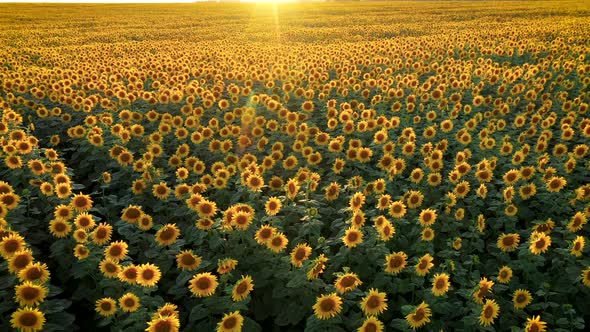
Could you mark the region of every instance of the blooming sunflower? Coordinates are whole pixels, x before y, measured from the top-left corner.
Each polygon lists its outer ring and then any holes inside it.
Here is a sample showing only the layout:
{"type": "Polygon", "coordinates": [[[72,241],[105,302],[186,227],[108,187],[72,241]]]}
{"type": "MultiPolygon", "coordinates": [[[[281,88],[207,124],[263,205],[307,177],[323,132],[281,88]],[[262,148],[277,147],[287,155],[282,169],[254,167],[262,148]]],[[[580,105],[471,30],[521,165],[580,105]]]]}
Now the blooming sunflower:
{"type": "Polygon", "coordinates": [[[323,254],[321,254],[314,260],[314,264],[312,268],[308,271],[307,276],[308,279],[311,280],[315,279],[319,277],[319,275],[323,273],[327,263],[329,259],[323,254]]]}
{"type": "Polygon", "coordinates": [[[79,212],[83,212],[89,210],[92,206],[93,202],[89,195],[85,195],[81,193],[74,195],[70,203],[73,209],[79,212]]]}
{"type": "Polygon", "coordinates": [[[287,237],[281,232],[276,232],[266,243],[267,247],[272,251],[276,253],[278,253],[283,250],[287,247],[289,241],[287,237]]]}
{"type": "Polygon", "coordinates": [[[551,244],[551,238],[547,235],[544,233],[533,232],[531,235],[529,248],[530,252],[536,255],[546,252],[551,244]]]}
{"type": "Polygon", "coordinates": [[[121,268],[119,264],[113,261],[108,259],[103,259],[99,264],[99,268],[101,272],[105,277],[110,278],[117,278],[119,273],[121,272],[121,268]]]}
{"type": "Polygon", "coordinates": [[[368,294],[362,299],[360,305],[362,310],[364,314],[368,316],[381,314],[383,311],[387,310],[388,306],[387,302],[386,293],[382,292],[378,292],[378,290],[374,289],[370,289],[368,294]]]}
{"type": "Polygon", "coordinates": [[[237,281],[232,290],[232,301],[237,302],[244,300],[250,293],[254,288],[253,279],[249,276],[242,276],[240,280],[237,281]]]}
{"type": "Polygon", "coordinates": [[[138,310],[140,306],[140,301],[139,297],[132,293],[128,292],[119,298],[118,303],[119,301],[119,305],[124,312],[134,312],[138,310]]]}
{"type": "Polygon", "coordinates": [[[395,201],[390,204],[389,209],[389,213],[391,217],[398,219],[402,218],[406,213],[406,205],[402,202],[404,201],[395,201]]]}
{"type": "Polygon", "coordinates": [[[581,276],[583,284],[587,287],[590,287],[590,267],[587,267],[586,269],[582,271],[581,276]]]}
{"type": "Polygon", "coordinates": [[[19,309],[11,315],[11,326],[16,329],[23,332],[27,332],[42,331],[45,321],[45,315],[40,310],[33,308],[28,307],[24,307],[19,309]]]}
{"type": "Polygon", "coordinates": [[[393,274],[397,274],[401,272],[407,265],[407,255],[402,251],[398,252],[395,252],[386,256],[385,259],[385,272],[393,274]]]}
{"type": "Polygon", "coordinates": [[[531,293],[527,290],[522,289],[518,289],[513,293],[513,297],[512,299],[515,309],[522,309],[532,302],[532,297],[531,293]]]}
{"type": "Polygon", "coordinates": [[[433,261],[433,257],[429,254],[427,253],[419,259],[417,264],[415,266],[416,273],[420,276],[425,276],[434,265],[432,262],[433,261]]]}
{"type": "Polygon", "coordinates": [[[582,256],[582,251],[584,250],[585,244],[585,238],[582,236],[577,236],[572,243],[572,248],[571,246],[570,252],[573,256],[580,257],[582,256]]]}
{"type": "Polygon", "coordinates": [[[126,242],[120,241],[114,241],[116,242],[112,242],[109,246],[105,248],[104,253],[105,257],[112,260],[116,262],[118,262],[126,256],[128,251],[128,245],[126,242]]]}
{"type": "Polygon", "coordinates": [[[166,224],[156,232],[155,236],[155,240],[159,246],[164,246],[169,245],[175,243],[177,239],[180,234],[180,229],[174,224],[166,224]]]}
{"type": "Polygon", "coordinates": [[[177,254],[176,257],[177,267],[182,270],[186,270],[190,271],[194,270],[200,266],[202,259],[201,257],[195,254],[190,250],[185,250],[177,254]]]}
{"type": "Polygon", "coordinates": [[[495,300],[486,299],[486,301],[483,306],[480,315],[479,319],[480,325],[484,326],[488,326],[493,324],[495,319],[498,317],[500,309],[499,305],[495,302],[495,300]]]}
{"type": "Polygon", "coordinates": [[[513,272],[511,268],[507,266],[502,266],[499,270],[497,278],[498,282],[503,283],[508,283],[511,279],[513,275],[513,272]]]}
{"type": "Polygon", "coordinates": [[[13,233],[0,239],[0,255],[6,259],[10,258],[17,252],[25,249],[26,243],[23,237],[16,233],[13,233]]]}
{"type": "Polygon", "coordinates": [[[238,261],[234,259],[230,258],[226,258],[218,261],[218,265],[217,272],[221,275],[226,274],[234,270],[238,263],[238,261]]]}
{"type": "Polygon", "coordinates": [[[342,240],[347,248],[352,248],[363,242],[363,234],[361,230],[355,227],[350,227],[345,231],[345,235],[342,238],[342,240]]]}
{"type": "Polygon", "coordinates": [[[95,311],[104,317],[108,317],[113,315],[116,313],[117,309],[116,301],[113,299],[108,297],[106,298],[102,298],[96,301],[95,306],[95,311]]]}
{"type": "Polygon", "coordinates": [[[158,317],[154,317],[151,321],[148,322],[148,328],[144,331],[151,332],[158,332],[162,331],[171,332],[178,332],[180,327],[180,322],[177,316],[162,316],[158,315],[158,317]]]}
{"type": "Polygon", "coordinates": [[[300,267],[303,265],[303,261],[308,259],[311,254],[312,250],[310,246],[305,243],[301,244],[298,244],[295,248],[294,247],[290,254],[291,259],[291,263],[293,266],[300,267]]]}
{"type": "Polygon", "coordinates": [[[357,331],[358,332],[382,332],[384,329],[383,323],[373,316],[368,316],[364,321],[362,325],[357,331]]]}
{"type": "Polygon", "coordinates": [[[421,304],[417,306],[413,312],[405,316],[405,318],[409,326],[414,330],[423,326],[430,322],[431,310],[426,302],[422,302],[421,304]]]}
{"type": "Polygon", "coordinates": [[[262,225],[255,234],[255,240],[260,244],[265,244],[277,233],[277,229],[275,227],[268,225],[262,225]]]}
{"type": "Polygon", "coordinates": [[[204,297],[211,296],[215,291],[218,285],[217,277],[208,272],[197,274],[189,281],[189,289],[195,296],[200,297],[204,297]]]}
{"type": "Polygon", "coordinates": [[[355,289],[357,287],[362,284],[362,282],[355,273],[346,273],[341,275],[334,281],[334,285],[338,293],[344,293],[351,290],[355,289]]]}
{"type": "Polygon", "coordinates": [[[22,306],[37,306],[44,301],[45,297],[47,293],[47,288],[41,285],[36,285],[29,281],[22,282],[22,284],[15,286],[15,298],[18,303],[22,306]]]}
{"type": "Polygon", "coordinates": [[[229,313],[224,315],[222,319],[217,326],[217,332],[241,332],[244,318],[238,311],[233,311],[235,312],[229,313]]]}
{"type": "Polygon", "coordinates": [[[281,201],[277,198],[275,197],[271,197],[266,201],[265,206],[265,211],[267,215],[272,216],[277,215],[280,210],[282,206],[282,205],[281,201]]]}
{"type": "Polygon", "coordinates": [[[147,287],[151,287],[155,286],[160,279],[161,273],[159,267],[153,264],[147,263],[138,266],[137,278],[137,283],[142,286],[147,287]]]}
{"type": "Polygon", "coordinates": [[[449,289],[450,284],[449,280],[450,276],[448,274],[444,273],[439,273],[441,274],[435,274],[432,281],[432,293],[436,296],[441,296],[447,293],[449,289]]]}
{"type": "Polygon", "coordinates": [[[39,262],[31,263],[27,265],[24,269],[20,270],[18,276],[20,281],[23,282],[25,281],[36,282],[43,284],[49,280],[50,274],[49,270],[46,264],[39,262]]]}
{"type": "Polygon", "coordinates": [[[545,332],[546,330],[546,322],[540,320],[540,316],[534,316],[531,318],[527,318],[527,321],[525,327],[525,332],[545,332]]]}
{"type": "Polygon", "coordinates": [[[436,210],[430,209],[425,209],[420,212],[419,218],[419,222],[422,227],[425,227],[433,225],[436,221],[437,215],[436,210]]]}
{"type": "Polygon", "coordinates": [[[330,293],[332,294],[323,295],[317,298],[315,305],[313,307],[315,316],[318,318],[323,320],[332,318],[339,314],[342,308],[342,299],[335,293],[330,293]]]}
{"type": "Polygon", "coordinates": [[[501,234],[498,239],[497,241],[497,245],[502,251],[507,252],[512,251],[518,247],[520,240],[520,238],[519,234],[515,233],[511,233],[509,234],[501,234]]]}

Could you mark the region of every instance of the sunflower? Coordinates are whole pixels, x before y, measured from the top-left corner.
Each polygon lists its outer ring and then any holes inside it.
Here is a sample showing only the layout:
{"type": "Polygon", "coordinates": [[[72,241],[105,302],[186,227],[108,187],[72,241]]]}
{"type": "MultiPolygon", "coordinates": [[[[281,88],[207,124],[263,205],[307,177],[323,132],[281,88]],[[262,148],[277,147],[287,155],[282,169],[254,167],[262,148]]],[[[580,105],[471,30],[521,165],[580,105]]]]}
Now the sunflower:
{"type": "Polygon", "coordinates": [[[577,212],[572,218],[568,224],[567,226],[568,230],[572,232],[573,233],[577,232],[582,229],[585,224],[587,223],[587,219],[586,215],[582,212],[577,212]]]}
{"type": "Polygon", "coordinates": [[[388,241],[395,234],[396,230],[395,228],[389,221],[385,220],[381,225],[381,226],[377,227],[377,230],[379,234],[379,239],[382,241],[388,241]]]}
{"type": "Polygon", "coordinates": [[[153,225],[153,219],[150,215],[144,214],[143,214],[137,222],[137,225],[139,229],[146,231],[151,229],[153,225]]]}
{"type": "Polygon", "coordinates": [[[109,297],[105,297],[107,298],[102,298],[96,301],[95,306],[95,311],[99,314],[104,317],[108,317],[113,315],[116,313],[117,309],[116,301],[109,297]]]}
{"type": "Polygon", "coordinates": [[[403,217],[406,213],[406,205],[402,202],[404,201],[395,201],[394,203],[393,201],[389,207],[389,214],[394,218],[399,219],[403,217]]]}
{"type": "Polygon", "coordinates": [[[480,315],[479,319],[480,325],[484,326],[488,326],[493,324],[494,323],[494,319],[498,317],[500,309],[498,304],[494,300],[486,299],[486,301],[483,306],[480,315]]]}
{"type": "Polygon", "coordinates": [[[233,311],[235,312],[229,313],[224,315],[222,319],[217,326],[217,332],[238,332],[242,331],[242,327],[244,318],[238,311],[233,311]]]}
{"type": "MultiPolygon", "coordinates": [[[[323,273],[326,267],[326,263],[327,263],[329,259],[323,254],[320,254],[314,261],[312,268],[308,271],[307,276],[308,279],[311,280],[315,279],[319,277],[319,275],[323,273]]],[[[589,284],[590,286],[590,281],[589,284]]]]}
{"type": "Polygon", "coordinates": [[[407,255],[402,251],[398,252],[395,252],[386,256],[385,259],[385,272],[393,274],[397,274],[401,272],[407,265],[407,255]]]}
{"type": "Polygon", "coordinates": [[[244,300],[254,288],[253,279],[249,276],[242,276],[240,280],[237,281],[232,290],[232,299],[234,302],[238,302],[244,300]]]}
{"type": "Polygon", "coordinates": [[[25,249],[26,243],[23,237],[16,233],[13,233],[0,239],[0,253],[3,258],[7,259],[13,256],[15,253],[25,249]]]}
{"type": "Polygon", "coordinates": [[[226,259],[220,260],[218,261],[218,265],[217,272],[221,275],[226,274],[234,270],[238,263],[238,261],[234,259],[228,258],[224,258],[226,259]]]}
{"type": "Polygon", "coordinates": [[[531,293],[527,290],[521,289],[517,289],[513,294],[512,301],[514,305],[515,309],[522,309],[524,308],[532,302],[532,297],[531,293]]]}
{"type": "Polygon", "coordinates": [[[483,304],[483,300],[487,294],[492,292],[492,289],[494,285],[493,281],[489,280],[485,277],[482,277],[479,283],[478,291],[474,292],[473,297],[476,302],[480,304],[483,304]]]}
{"type": "Polygon", "coordinates": [[[447,293],[449,289],[450,284],[449,279],[449,275],[445,273],[441,273],[439,274],[435,274],[432,281],[432,293],[436,296],[441,296],[447,293]]]}
{"type": "Polygon", "coordinates": [[[551,238],[547,235],[544,233],[533,232],[531,235],[529,248],[530,252],[536,255],[546,252],[551,244],[551,238]]]}
{"type": "Polygon", "coordinates": [[[90,251],[87,247],[82,244],[79,244],[74,247],[74,255],[78,260],[82,260],[88,257],[90,253],[90,251]]]}
{"type": "Polygon", "coordinates": [[[197,274],[189,281],[189,289],[191,293],[198,297],[205,297],[210,296],[214,294],[217,287],[218,286],[217,277],[208,272],[197,274]]]}
{"type": "Polygon", "coordinates": [[[132,293],[128,292],[119,298],[118,303],[119,301],[119,305],[124,312],[134,312],[138,310],[140,306],[140,301],[139,297],[132,293]]]}
{"type": "Polygon", "coordinates": [[[275,227],[268,225],[262,225],[255,234],[255,240],[260,244],[266,244],[277,233],[277,229],[275,227]]]}
{"type": "Polygon", "coordinates": [[[513,272],[511,268],[507,266],[502,266],[499,271],[498,274],[497,278],[498,282],[503,283],[503,284],[508,283],[511,279],[513,275],[513,272]]]}
{"type": "Polygon", "coordinates": [[[177,267],[182,270],[186,270],[191,271],[197,269],[200,265],[202,261],[201,257],[195,254],[190,250],[185,250],[177,254],[176,257],[177,267]]]}
{"type": "Polygon", "coordinates": [[[147,263],[138,266],[137,278],[137,283],[142,286],[147,287],[151,287],[155,286],[160,279],[161,273],[159,267],[153,264],[147,263]]]}
{"type": "Polygon", "coordinates": [[[8,258],[8,268],[9,272],[17,274],[27,266],[32,263],[34,259],[31,250],[27,249],[23,249],[14,253],[13,255],[8,258]]]}
{"type": "Polygon", "coordinates": [[[153,317],[151,321],[148,322],[148,328],[144,331],[151,332],[158,332],[162,331],[173,332],[178,332],[180,327],[180,322],[177,316],[164,316],[158,315],[157,317],[153,317]]]}
{"type": "Polygon", "coordinates": [[[287,237],[281,232],[277,232],[266,242],[266,246],[272,251],[276,253],[278,253],[283,250],[287,247],[289,241],[287,237]]]}
{"type": "Polygon", "coordinates": [[[20,196],[15,193],[9,192],[11,193],[0,194],[0,202],[4,205],[6,209],[11,210],[15,209],[18,205],[19,204],[21,199],[20,196]]]}
{"type": "Polygon", "coordinates": [[[433,261],[433,257],[429,254],[427,253],[419,259],[417,264],[415,266],[416,273],[420,276],[425,276],[434,265],[432,262],[433,261]]]}
{"type": "Polygon", "coordinates": [[[166,199],[170,196],[171,190],[164,181],[159,183],[152,186],[152,192],[153,196],[161,200],[165,200],[166,199]]]}
{"type": "Polygon", "coordinates": [[[117,278],[120,272],[121,272],[121,268],[119,264],[113,261],[108,259],[103,259],[99,264],[99,268],[101,272],[105,277],[110,278],[117,278]]]}
{"type": "Polygon", "coordinates": [[[383,323],[373,316],[368,316],[364,321],[362,325],[357,331],[360,332],[382,332],[384,329],[383,323]]]}
{"type": "Polygon", "coordinates": [[[497,241],[497,245],[502,251],[507,252],[515,250],[518,246],[520,241],[520,235],[516,233],[512,233],[506,234],[502,233],[499,237],[497,241]]]}
{"type": "Polygon", "coordinates": [[[40,310],[28,307],[24,307],[19,309],[11,315],[11,326],[16,329],[22,332],[28,332],[41,331],[45,322],[45,318],[44,314],[40,310]]]}
{"type": "Polygon", "coordinates": [[[141,216],[142,216],[143,212],[140,206],[133,205],[129,205],[127,208],[123,209],[121,218],[122,220],[130,223],[134,223],[138,221],[141,216]]]}
{"type": "Polygon", "coordinates": [[[340,293],[344,293],[351,290],[355,289],[357,287],[362,284],[362,282],[355,273],[346,273],[341,275],[336,279],[334,283],[335,287],[339,294],[340,293]]]}
{"type": "Polygon", "coordinates": [[[291,259],[291,263],[293,266],[300,267],[303,265],[303,261],[307,260],[311,254],[312,250],[310,246],[305,243],[301,244],[298,244],[295,248],[294,247],[290,254],[291,259]]]}
{"type": "Polygon", "coordinates": [[[524,331],[527,332],[545,332],[546,330],[546,322],[540,320],[540,316],[534,316],[531,318],[527,318],[527,320],[524,331]]]}
{"type": "Polygon", "coordinates": [[[54,219],[50,221],[49,226],[50,233],[55,237],[59,238],[63,238],[67,236],[70,232],[72,228],[71,224],[69,222],[57,219],[54,219]]]}
{"type": "Polygon", "coordinates": [[[202,199],[196,206],[196,210],[200,218],[210,218],[214,216],[217,212],[217,206],[215,202],[204,199],[202,199]]]}
{"type": "Polygon", "coordinates": [[[156,232],[155,236],[155,240],[159,246],[163,246],[170,245],[176,242],[179,235],[180,237],[180,229],[174,224],[166,224],[156,232]]]}
{"type": "Polygon", "coordinates": [[[56,219],[67,221],[71,220],[73,217],[73,212],[72,210],[69,206],[61,204],[55,207],[54,211],[54,215],[56,219]]]}
{"type": "Polygon", "coordinates": [[[18,276],[19,280],[22,282],[28,281],[33,282],[37,282],[43,284],[49,280],[50,274],[48,267],[45,263],[35,262],[37,263],[32,263],[28,264],[25,268],[19,271],[18,276]]]}
{"type": "Polygon", "coordinates": [[[363,232],[354,226],[349,228],[345,231],[345,235],[341,238],[347,248],[352,248],[363,242],[363,232]]]}
{"type": "Polygon", "coordinates": [[[253,220],[254,216],[253,214],[248,212],[242,211],[238,211],[234,213],[233,212],[231,219],[231,224],[238,228],[238,229],[245,230],[249,227],[253,220]]]}
{"type": "Polygon", "coordinates": [[[387,310],[388,306],[386,297],[386,293],[382,292],[378,292],[378,290],[370,289],[368,294],[362,299],[360,305],[362,310],[365,315],[369,316],[381,314],[383,311],[387,310]]]}
{"type": "Polygon", "coordinates": [[[585,238],[582,236],[577,236],[572,243],[572,248],[571,246],[570,252],[573,256],[580,257],[582,256],[582,251],[584,250],[585,244],[585,238]]]}
{"type": "Polygon", "coordinates": [[[272,216],[276,215],[281,209],[282,205],[281,201],[277,198],[273,196],[274,197],[269,197],[265,204],[265,210],[267,215],[272,216]]]}
{"type": "Polygon", "coordinates": [[[436,210],[430,209],[425,209],[420,212],[419,218],[419,222],[422,227],[430,226],[435,223],[437,216],[436,210]]]}
{"type": "Polygon", "coordinates": [[[426,302],[422,302],[421,304],[417,306],[413,312],[405,316],[405,318],[409,326],[414,330],[423,326],[430,322],[431,310],[426,302]]]}
{"type": "Polygon", "coordinates": [[[586,269],[582,271],[581,276],[583,284],[587,287],[590,287],[590,267],[587,267],[586,269]]]}
{"type": "Polygon", "coordinates": [[[73,209],[79,212],[83,212],[89,210],[92,206],[93,202],[89,195],[85,195],[81,193],[74,195],[70,203],[73,209]]]}
{"type": "Polygon", "coordinates": [[[116,262],[118,262],[126,256],[128,251],[128,245],[126,242],[120,241],[115,241],[110,244],[106,249],[105,247],[104,253],[105,257],[112,260],[116,262]]]}
{"type": "Polygon", "coordinates": [[[163,305],[156,311],[152,317],[152,319],[156,319],[158,317],[179,317],[179,314],[177,305],[168,302],[163,305]]]}
{"type": "Polygon", "coordinates": [[[546,187],[548,192],[559,192],[567,183],[566,179],[562,177],[553,176],[546,181],[546,187]]]}
{"type": "Polygon", "coordinates": [[[110,224],[104,223],[100,223],[95,229],[92,233],[93,242],[97,244],[98,245],[102,245],[107,243],[110,241],[112,234],[112,227],[110,224]]]}
{"type": "Polygon", "coordinates": [[[74,221],[75,226],[80,229],[87,231],[92,229],[95,225],[95,222],[93,216],[89,214],[85,213],[81,213],[76,216],[76,217],[74,221]]]}
{"type": "Polygon", "coordinates": [[[22,282],[22,284],[15,286],[15,298],[18,303],[22,306],[37,306],[44,301],[45,297],[47,294],[47,288],[41,285],[36,285],[29,281],[22,282]]]}
{"type": "Polygon", "coordinates": [[[139,270],[137,265],[132,264],[130,265],[124,266],[120,271],[117,276],[120,281],[129,283],[130,284],[134,284],[137,282],[138,274],[139,270]]]}
{"type": "Polygon", "coordinates": [[[323,320],[332,318],[338,315],[342,308],[342,299],[335,293],[330,293],[332,294],[322,295],[316,299],[316,303],[313,307],[315,316],[318,318],[323,320]]]}

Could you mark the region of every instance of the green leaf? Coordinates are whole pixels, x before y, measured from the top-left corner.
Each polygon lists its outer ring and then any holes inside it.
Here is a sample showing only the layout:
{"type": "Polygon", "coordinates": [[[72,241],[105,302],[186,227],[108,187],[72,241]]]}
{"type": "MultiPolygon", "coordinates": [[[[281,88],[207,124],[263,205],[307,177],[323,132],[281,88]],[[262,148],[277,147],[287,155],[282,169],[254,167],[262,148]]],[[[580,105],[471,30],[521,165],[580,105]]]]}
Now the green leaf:
{"type": "Polygon", "coordinates": [[[191,309],[189,320],[190,322],[194,322],[202,319],[209,315],[209,311],[201,304],[199,304],[191,309]]]}

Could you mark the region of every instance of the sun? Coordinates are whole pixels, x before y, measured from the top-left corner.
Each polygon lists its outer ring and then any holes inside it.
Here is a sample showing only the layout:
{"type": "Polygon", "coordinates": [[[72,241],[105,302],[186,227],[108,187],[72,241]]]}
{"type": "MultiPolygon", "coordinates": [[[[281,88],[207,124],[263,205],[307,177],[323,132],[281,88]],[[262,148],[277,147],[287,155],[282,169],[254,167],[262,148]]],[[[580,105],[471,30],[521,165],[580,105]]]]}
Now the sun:
{"type": "Polygon", "coordinates": [[[240,2],[247,3],[285,3],[294,2],[297,0],[240,0],[240,2]]]}

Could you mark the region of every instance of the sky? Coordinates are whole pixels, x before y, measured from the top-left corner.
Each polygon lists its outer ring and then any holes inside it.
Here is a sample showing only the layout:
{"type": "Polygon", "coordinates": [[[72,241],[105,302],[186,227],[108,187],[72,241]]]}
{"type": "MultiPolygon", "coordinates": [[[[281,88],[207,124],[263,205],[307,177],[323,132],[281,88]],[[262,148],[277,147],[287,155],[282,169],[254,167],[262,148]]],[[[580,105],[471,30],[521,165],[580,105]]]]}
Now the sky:
{"type": "MultiPolygon", "coordinates": [[[[184,3],[203,2],[208,0],[147,0],[0,0],[0,3],[8,2],[17,3],[184,3]]],[[[241,2],[292,2],[296,0],[238,0],[241,2]]]]}

